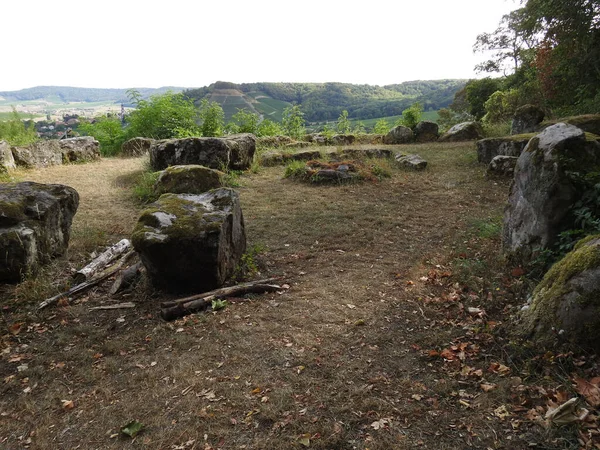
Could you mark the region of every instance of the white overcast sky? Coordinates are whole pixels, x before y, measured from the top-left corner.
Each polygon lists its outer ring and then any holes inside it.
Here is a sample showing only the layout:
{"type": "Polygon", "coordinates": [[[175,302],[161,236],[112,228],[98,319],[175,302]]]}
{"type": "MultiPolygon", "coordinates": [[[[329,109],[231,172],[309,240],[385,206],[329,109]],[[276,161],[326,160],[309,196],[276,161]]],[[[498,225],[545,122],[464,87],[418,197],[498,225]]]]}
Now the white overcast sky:
{"type": "Polygon", "coordinates": [[[515,0],[310,0],[296,1],[274,0],[165,0],[161,1],[101,0],[97,1],[81,0],[0,0],[0,28],[4,37],[0,58],[0,90],[14,90],[42,85],[112,88],[177,86],[182,87],[202,87],[217,81],[248,82],[323,82],[332,81],[362,84],[383,85],[418,79],[471,78],[476,76],[472,68],[483,56],[473,54],[472,47],[479,32],[493,32],[503,15],[519,6],[515,0]]]}

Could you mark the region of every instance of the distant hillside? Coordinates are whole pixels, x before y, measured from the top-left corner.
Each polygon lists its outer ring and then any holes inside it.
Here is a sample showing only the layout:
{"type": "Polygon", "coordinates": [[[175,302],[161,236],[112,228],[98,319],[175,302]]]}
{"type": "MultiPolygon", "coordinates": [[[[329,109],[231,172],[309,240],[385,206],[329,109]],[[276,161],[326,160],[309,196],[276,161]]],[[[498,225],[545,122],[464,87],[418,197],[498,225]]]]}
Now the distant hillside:
{"type": "MultiPolygon", "coordinates": [[[[4,102],[25,102],[37,100],[43,100],[53,103],[61,102],[65,103],[74,102],[88,102],[86,103],[99,102],[124,103],[128,102],[127,89],[112,89],[90,88],[67,87],[61,86],[40,86],[36,87],[15,91],[0,91],[0,97],[2,97],[4,102]]],[[[159,94],[168,91],[179,92],[185,89],[180,87],[163,87],[159,88],[133,88],[141,93],[144,98],[154,94],[159,94]]]]}
{"type": "Polygon", "coordinates": [[[185,94],[196,101],[206,98],[221,104],[228,119],[239,107],[257,112],[276,120],[280,120],[283,109],[293,103],[299,104],[309,122],[315,122],[337,120],[342,110],[347,110],[351,119],[363,120],[398,115],[413,103],[420,102],[426,111],[434,111],[447,106],[452,102],[455,93],[464,86],[467,80],[453,80],[415,81],[385,86],[358,85],[343,83],[254,83],[235,84],[226,82],[218,82],[204,88],[184,90],[185,94]]]}

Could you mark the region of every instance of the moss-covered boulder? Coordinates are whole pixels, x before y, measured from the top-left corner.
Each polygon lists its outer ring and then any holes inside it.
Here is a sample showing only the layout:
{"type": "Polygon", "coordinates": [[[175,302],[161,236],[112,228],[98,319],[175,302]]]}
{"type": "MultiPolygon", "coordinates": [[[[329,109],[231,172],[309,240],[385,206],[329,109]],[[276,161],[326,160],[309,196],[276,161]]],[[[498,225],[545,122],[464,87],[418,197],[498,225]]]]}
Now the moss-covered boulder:
{"type": "Polygon", "coordinates": [[[128,157],[136,157],[145,155],[149,152],[150,148],[156,141],[153,139],[141,137],[135,137],[124,142],[121,147],[121,156],[128,157]]]}
{"type": "Polygon", "coordinates": [[[562,118],[558,120],[548,121],[544,121],[540,126],[545,128],[549,126],[553,125],[557,123],[566,123],[577,127],[588,133],[596,135],[600,135],[600,114],[589,114],[585,115],[573,116],[562,118]]]}
{"type": "Polygon", "coordinates": [[[163,194],[158,200],[143,211],[133,232],[132,242],[140,257],[154,286],[169,292],[203,292],[222,286],[226,280],[232,276],[246,248],[246,238],[243,217],[238,194],[233,190],[226,188],[219,188],[199,195],[189,194],[163,194]]]}
{"type": "Polygon", "coordinates": [[[16,168],[16,166],[12,152],[11,147],[6,141],[0,141],[0,173],[7,172],[16,168]]]}
{"type": "Polygon", "coordinates": [[[588,141],[584,132],[580,129],[571,125],[560,123],[547,128],[541,133],[531,139],[517,160],[504,219],[503,240],[504,250],[511,260],[520,264],[527,264],[533,260],[541,250],[551,247],[555,242],[560,232],[575,228],[573,218],[569,213],[573,204],[584,195],[571,174],[576,173],[582,176],[591,171],[597,171],[600,166],[600,144],[596,141],[588,141]]]}
{"type": "Polygon", "coordinates": [[[256,148],[256,138],[251,134],[240,134],[222,138],[212,138],[208,137],[196,138],[173,139],[158,141],[150,146],[150,163],[153,170],[158,171],[174,165],[183,165],[196,164],[215,169],[225,169],[244,170],[250,167],[256,148]]]}
{"type": "Polygon", "coordinates": [[[551,268],[534,291],[531,302],[522,312],[521,335],[541,346],[551,346],[558,342],[564,342],[596,351],[600,351],[600,235],[593,235],[579,242],[573,250],[551,268]]]}
{"type": "Polygon", "coordinates": [[[26,274],[35,273],[41,264],[48,262],[51,258],[62,255],[68,247],[71,225],[79,203],[79,195],[74,189],[67,186],[54,184],[50,185],[30,182],[0,184],[0,282],[19,282],[26,274]]]}
{"type": "Polygon", "coordinates": [[[511,135],[517,135],[527,133],[535,132],[539,130],[539,124],[543,121],[545,114],[543,110],[537,106],[528,104],[520,107],[516,110],[511,123],[511,135]]]}
{"type": "Polygon", "coordinates": [[[30,168],[39,168],[76,162],[86,162],[100,159],[99,142],[91,137],[87,136],[57,140],[42,140],[23,147],[13,147],[12,150],[15,162],[19,166],[30,168]]]}
{"type": "Polygon", "coordinates": [[[404,144],[412,142],[414,139],[414,135],[413,131],[409,128],[404,126],[399,125],[391,129],[383,138],[383,143],[390,145],[404,144]]]}
{"type": "Polygon", "coordinates": [[[421,121],[415,126],[414,133],[415,137],[415,141],[420,143],[429,142],[434,142],[438,140],[439,136],[439,127],[437,123],[429,121],[421,121]]]}
{"type": "Polygon", "coordinates": [[[443,135],[439,139],[440,141],[451,142],[465,141],[474,140],[478,140],[482,139],[483,135],[483,131],[480,124],[477,122],[463,122],[452,127],[443,135]]]}
{"type": "Polygon", "coordinates": [[[302,150],[304,151],[292,152],[283,152],[269,151],[265,152],[260,155],[260,164],[267,167],[286,164],[291,161],[308,161],[321,158],[321,153],[319,150],[302,150]]]}
{"type": "Polygon", "coordinates": [[[220,171],[199,165],[184,165],[180,166],[171,166],[160,173],[154,186],[155,193],[159,196],[165,193],[171,193],[178,194],[183,193],[200,194],[223,186],[223,178],[225,174],[220,171]]]}
{"type": "Polygon", "coordinates": [[[536,135],[532,133],[528,134],[525,134],[495,138],[489,138],[480,140],[476,142],[478,160],[480,163],[489,164],[493,158],[499,155],[518,157],[521,153],[531,138],[532,138],[536,135]]]}

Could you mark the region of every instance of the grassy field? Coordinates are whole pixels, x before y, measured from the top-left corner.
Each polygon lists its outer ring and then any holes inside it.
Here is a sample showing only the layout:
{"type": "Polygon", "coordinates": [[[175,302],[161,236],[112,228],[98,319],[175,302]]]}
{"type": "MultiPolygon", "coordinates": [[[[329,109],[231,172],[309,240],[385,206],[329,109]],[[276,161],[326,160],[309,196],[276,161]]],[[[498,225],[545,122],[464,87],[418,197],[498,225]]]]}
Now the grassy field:
{"type": "Polygon", "coordinates": [[[129,235],[142,206],[134,202],[132,187],[145,171],[146,159],[106,159],[94,163],[17,172],[19,179],[71,185],[79,191],[82,201],[74,222],[70,251],[38,275],[15,286],[0,286],[4,324],[0,350],[0,447],[40,449],[331,449],[383,450],[396,449],[577,449],[580,430],[574,427],[545,429],[541,424],[548,400],[573,395],[570,373],[590,369],[590,363],[578,355],[552,355],[512,344],[505,331],[506,322],[526,299],[525,280],[505,267],[499,254],[501,218],[509,187],[508,181],[488,179],[476,159],[474,143],[432,144],[389,147],[397,151],[416,152],[430,162],[425,172],[408,172],[395,167],[391,161],[380,161],[393,175],[379,182],[326,186],[301,183],[283,178],[284,166],[265,168],[242,175],[240,193],[249,246],[261,250],[252,257],[260,272],[255,277],[277,277],[290,288],[274,293],[229,300],[225,309],[168,323],[159,318],[159,302],[169,297],[142,284],[124,297],[109,297],[110,281],[83,296],[36,313],[40,301],[68,287],[72,269],[83,266],[92,252],[129,235]],[[145,426],[134,440],[119,431],[133,419],[145,426]],[[134,301],[134,309],[94,311],[89,308],[123,302],[134,301]]]}

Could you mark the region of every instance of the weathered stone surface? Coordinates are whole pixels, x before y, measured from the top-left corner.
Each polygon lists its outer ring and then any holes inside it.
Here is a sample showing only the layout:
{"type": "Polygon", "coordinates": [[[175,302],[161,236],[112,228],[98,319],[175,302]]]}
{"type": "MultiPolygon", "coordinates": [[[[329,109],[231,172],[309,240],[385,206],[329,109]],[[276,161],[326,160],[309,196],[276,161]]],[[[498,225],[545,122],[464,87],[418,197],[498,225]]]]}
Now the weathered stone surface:
{"type": "Polygon", "coordinates": [[[398,154],[395,158],[398,165],[401,167],[413,170],[424,170],[427,166],[427,161],[423,159],[423,158],[416,154],[398,154]]]}
{"type": "Polygon", "coordinates": [[[339,153],[335,153],[331,155],[338,156],[343,159],[357,159],[376,158],[380,159],[391,158],[393,154],[392,150],[384,149],[373,148],[371,149],[344,149],[339,153]]]}
{"type": "Polygon", "coordinates": [[[477,153],[479,163],[489,164],[495,156],[501,155],[517,157],[519,156],[531,138],[535,137],[535,134],[526,134],[522,135],[519,135],[496,138],[488,138],[477,141],[477,153]]]}
{"type": "Polygon", "coordinates": [[[378,134],[359,134],[356,137],[355,145],[356,144],[373,145],[382,144],[384,135],[378,134]]]}
{"type": "Polygon", "coordinates": [[[12,153],[11,146],[5,141],[0,141],[0,173],[7,172],[16,168],[15,160],[12,153]]]}
{"type": "Polygon", "coordinates": [[[316,181],[343,181],[352,179],[358,176],[353,172],[348,171],[343,169],[342,170],[338,169],[324,169],[317,171],[314,176],[316,181]]]}
{"type": "Polygon", "coordinates": [[[415,141],[420,143],[427,142],[433,142],[438,140],[439,136],[439,127],[437,123],[429,121],[421,121],[415,126],[414,133],[415,137],[415,141]]]}
{"type": "Polygon", "coordinates": [[[140,137],[136,137],[128,140],[122,144],[121,149],[121,155],[127,157],[135,157],[142,156],[148,153],[151,147],[156,141],[153,139],[140,137]]]}
{"type": "Polygon", "coordinates": [[[453,142],[473,140],[478,140],[482,138],[483,133],[480,124],[476,122],[465,122],[455,125],[442,136],[438,140],[448,142],[453,142]]]}
{"type": "Polygon", "coordinates": [[[35,272],[41,264],[56,256],[62,255],[68,247],[71,224],[79,203],[78,193],[72,188],[61,185],[49,185],[30,182],[0,184],[0,282],[19,282],[24,275],[35,272]]]}
{"type": "Polygon", "coordinates": [[[322,134],[318,133],[312,133],[304,136],[303,141],[306,142],[318,145],[328,145],[331,143],[330,139],[326,136],[322,134]]]}
{"type": "Polygon", "coordinates": [[[503,238],[503,246],[509,257],[517,262],[526,264],[532,260],[539,251],[554,244],[559,233],[574,226],[569,215],[570,208],[582,194],[568,175],[571,170],[583,174],[600,164],[600,144],[595,141],[587,141],[583,131],[571,125],[560,123],[548,128],[530,140],[517,161],[513,183],[510,190],[508,205],[505,211],[503,238]]]}
{"type": "Polygon", "coordinates": [[[233,190],[226,188],[219,188],[199,195],[187,194],[164,194],[153,204],[141,214],[132,236],[132,242],[140,257],[154,286],[172,292],[203,292],[222,286],[225,281],[232,276],[246,248],[246,238],[243,217],[238,194],[233,190]]]}
{"type": "Polygon", "coordinates": [[[535,132],[539,130],[539,124],[543,121],[545,114],[543,110],[537,106],[533,105],[524,105],[517,109],[514,115],[511,126],[511,134],[516,135],[535,132]]]}
{"type": "Polygon", "coordinates": [[[413,132],[410,128],[402,126],[396,126],[389,131],[383,138],[383,144],[393,145],[409,143],[413,141],[414,137],[413,132]]]}
{"type": "Polygon", "coordinates": [[[567,123],[575,126],[583,130],[583,131],[597,135],[600,135],[600,114],[592,114],[590,115],[584,115],[567,118],[565,121],[567,123]]]}
{"type": "Polygon", "coordinates": [[[515,168],[518,158],[514,156],[498,155],[493,158],[489,164],[487,171],[488,175],[492,175],[506,177],[513,177],[515,168]]]}
{"type": "Polygon", "coordinates": [[[353,144],[356,140],[356,136],[347,134],[336,134],[338,135],[334,135],[331,139],[331,145],[349,145],[353,144]]]}
{"type": "Polygon", "coordinates": [[[257,146],[264,148],[270,147],[275,148],[281,147],[287,144],[293,143],[295,141],[291,137],[287,136],[265,136],[257,138],[257,146]]]}
{"type": "Polygon", "coordinates": [[[522,311],[522,334],[528,339],[543,347],[553,345],[558,342],[565,342],[598,352],[600,348],[600,234],[586,238],[578,243],[575,248],[560,261],[553,265],[536,288],[533,294],[530,305],[522,311]]]}
{"type": "Polygon", "coordinates": [[[150,146],[150,163],[153,170],[162,170],[169,166],[196,164],[215,169],[221,169],[225,168],[239,170],[247,169],[251,165],[256,147],[256,138],[250,134],[240,134],[224,138],[196,138],[174,139],[158,141],[150,146]]]}
{"type": "Polygon", "coordinates": [[[159,195],[166,193],[182,194],[180,193],[199,194],[224,186],[222,182],[224,174],[223,172],[198,165],[184,165],[180,166],[171,166],[161,172],[154,186],[154,192],[159,195]]]}
{"type": "Polygon", "coordinates": [[[96,160],[100,158],[99,142],[92,137],[88,136],[77,137],[59,140],[59,144],[62,155],[62,163],[84,162],[96,160]]]}
{"type": "Polygon", "coordinates": [[[284,145],[284,147],[288,149],[301,148],[306,148],[311,146],[311,143],[302,141],[300,142],[294,142],[287,144],[284,145]]]}
{"type": "Polygon", "coordinates": [[[260,155],[260,163],[265,166],[272,166],[281,165],[286,163],[290,161],[307,161],[320,158],[321,156],[321,152],[316,150],[306,150],[293,153],[270,152],[266,152],[260,155]]]}
{"type": "Polygon", "coordinates": [[[72,162],[82,162],[95,160],[100,157],[99,146],[99,142],[93,138],[88,136],[57,140],[44,140],[36,142],[25,147],[13,147],[12,150],[15,161],[17,165],[29,168],[40,167],[44,167],[72,162]]]}

